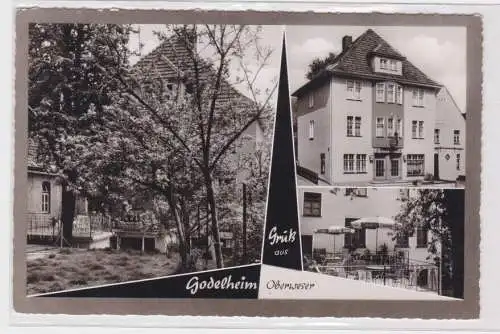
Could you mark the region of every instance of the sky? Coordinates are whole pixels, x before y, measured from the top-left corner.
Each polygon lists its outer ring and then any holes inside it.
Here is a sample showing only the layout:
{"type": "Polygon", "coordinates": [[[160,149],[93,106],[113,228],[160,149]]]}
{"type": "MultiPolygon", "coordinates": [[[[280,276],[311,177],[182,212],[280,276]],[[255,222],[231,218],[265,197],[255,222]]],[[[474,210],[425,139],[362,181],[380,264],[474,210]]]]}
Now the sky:
{"type": "MultiPolygon", "coordinates": [[[[372,27],[366,26],[286,26],[287,56],[290,89],[291,93],[306,82],[305,76],[308,65],[314,58],[326,56],[330,52],[339,53],[341,49],[341,41],[343,36],[350,35],[355,39],[369,28],[371,28],[416,66],[431,78],[447,87],[462,112],[465,112],[466,88],[466,31],[465,27],[383,26],[372,27]]],[[[274,86],[279,74],[282,34],[283,30],[282,26],[263,26],[260,36],[262,44],[272,46],[274,51],[268,65],[259,75],[255,85],[263,90],[274,86]]],[[[143,44],[142,55],[146,54],[153,50],[159,43],[154,31],[165,31],[164,25],[149,25],[140,25],[141,30],[140,39],[143,44]]],[[[130,49],[137,49],[139,42],[137,34],[130,37],[130,49]]],[[[236,86],[242,93],[249,95],[245,88],[236,86]]],[[[137,57],[132,57],[131,62],[137,62],[137,57]]],[[[232,71],[231,75],[236,75],[236,71],[232,71]]],[[[275,103],[275,95],[271,103],[275,103]]]]}
{"type": "Polygon", "coordinates": [[[338,55],[341,50],[341,41],[343,36],[350,35],[354,40],[370,27],[411,62],[432,79],[446,86],[462,112],[465,112],[466,96],[466,29],[462,27],[412,27],[392,26],[388,27],[380,26],[371,27],[367,26],[286,26],[289,80],[291,93],[306,82],[305,76],[308,65],[314,58],[327,56],[330,51],[338,55]]]}

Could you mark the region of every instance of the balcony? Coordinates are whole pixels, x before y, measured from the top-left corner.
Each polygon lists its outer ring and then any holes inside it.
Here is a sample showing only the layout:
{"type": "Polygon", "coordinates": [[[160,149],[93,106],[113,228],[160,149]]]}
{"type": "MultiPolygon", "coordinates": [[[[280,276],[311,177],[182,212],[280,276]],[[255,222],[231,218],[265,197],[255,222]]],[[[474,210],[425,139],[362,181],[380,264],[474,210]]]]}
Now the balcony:
{"type": "Polygon", "coordinates": [[[396,133],[396,136],[384,137],[375,137],[373,140],[373,147],[376,148],[380,148],[390,150],[392,151],[397,150],[403,148],[403,138],[399,136],[398,137],[396,133]]]}

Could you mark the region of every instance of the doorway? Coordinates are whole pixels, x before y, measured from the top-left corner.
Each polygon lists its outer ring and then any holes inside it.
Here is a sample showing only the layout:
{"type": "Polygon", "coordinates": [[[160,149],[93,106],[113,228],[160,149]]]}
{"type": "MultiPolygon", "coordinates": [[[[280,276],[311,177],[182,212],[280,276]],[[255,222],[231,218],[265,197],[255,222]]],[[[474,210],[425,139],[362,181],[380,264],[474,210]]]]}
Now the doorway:
{"type": "Polygon", "coordinates": [[[378,181],[389,181],[401,179],[402,172],[401,169],[402,166],[401,161],[401,154],[376,154],[374,161],[374,179],[378,181]]]}
{"type": "Polygon", "coordinates": [[[439,175],[439,155],[438,153],[434,153],[434,178],[435,180],[439,180],[440,176],[439,175]]]}

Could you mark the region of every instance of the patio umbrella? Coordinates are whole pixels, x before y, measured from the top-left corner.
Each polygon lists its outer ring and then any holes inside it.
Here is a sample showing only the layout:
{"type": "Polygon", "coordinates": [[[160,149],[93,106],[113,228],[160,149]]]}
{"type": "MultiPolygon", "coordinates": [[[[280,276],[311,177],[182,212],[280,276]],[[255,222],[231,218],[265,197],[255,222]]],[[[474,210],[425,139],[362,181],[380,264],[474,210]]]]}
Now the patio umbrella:
{"type": "Polygon", "coordinates": [[[358,229],[376,229],[376,245],[375,252],[378,248],[378,228],[393,228],[401,225],[391,218],[377,216],[375,217],[369,217],[361,218],[357,220],[351,222],[351,227],[358,229]]]}
{"type": "Polygon", "coordinates": [[[314,231],[314,233],[323,234],[329,234],[335,236],[333,237],[334,245],[334,253],[335,255],[336,248],[336,244],[335,246],[336,240],[336,235],[354,233],[355,231],[354,229],[347,227],[333,225],[327,228],[323,229],[318,229],[314,231]]]}

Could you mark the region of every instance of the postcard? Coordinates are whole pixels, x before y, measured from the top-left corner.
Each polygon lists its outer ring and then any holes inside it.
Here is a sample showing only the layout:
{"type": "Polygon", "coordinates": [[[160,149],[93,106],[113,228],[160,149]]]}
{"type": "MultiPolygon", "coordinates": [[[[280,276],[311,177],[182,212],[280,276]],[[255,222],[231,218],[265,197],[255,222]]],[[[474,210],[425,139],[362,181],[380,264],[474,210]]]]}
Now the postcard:
{"type": "Polygon", "coordinates": [[[26,9],[17,11],[15,147],[14,260],[14,310],[21,313],[194,315],[425,318],[477,318],[479,314],[479,220],[482,51],[480,17],[463,15],[346,14],[213,12],[129,11],[122,12],[62,9],[26,9]]]}

